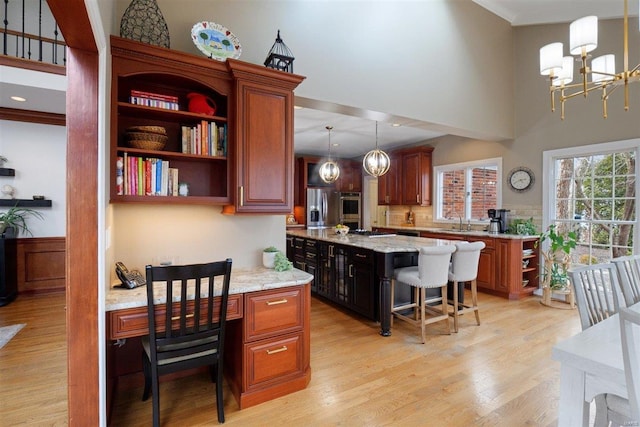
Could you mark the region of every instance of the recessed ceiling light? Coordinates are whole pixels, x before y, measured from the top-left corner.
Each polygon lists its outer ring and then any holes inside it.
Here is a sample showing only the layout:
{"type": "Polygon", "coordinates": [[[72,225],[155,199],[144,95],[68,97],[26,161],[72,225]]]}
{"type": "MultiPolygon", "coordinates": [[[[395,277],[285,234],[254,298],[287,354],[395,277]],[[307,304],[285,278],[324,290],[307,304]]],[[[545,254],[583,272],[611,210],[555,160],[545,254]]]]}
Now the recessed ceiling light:
{"type": "Polygon", "coordinates": [[[394,123],[393,122],[392,127],[399,127],[402,125],[398,123],[394,123]]]}
{"type": "Polygon", "coordinates": [[[295,105],[294,108],[295,109],[299,110],[304,108],[301,106],[299,106],[295,105]]]}
{"type": "Polygon", "coordinates": [[[11,99],[15,101],[21,102],[25,102],[26,100],[25,98],[17,96],[11,96],[11,99]]]}

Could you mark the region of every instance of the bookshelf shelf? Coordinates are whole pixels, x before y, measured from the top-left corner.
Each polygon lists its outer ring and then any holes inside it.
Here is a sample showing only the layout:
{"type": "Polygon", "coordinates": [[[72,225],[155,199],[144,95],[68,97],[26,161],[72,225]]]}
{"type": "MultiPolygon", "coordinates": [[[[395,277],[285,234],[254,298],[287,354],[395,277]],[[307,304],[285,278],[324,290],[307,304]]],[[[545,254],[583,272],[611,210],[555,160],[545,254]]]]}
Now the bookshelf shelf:
{"type": "Polygon", "coordinates": [[[21,207],[52,207],[52,200],[44,200],[22,199],[0,199],[0,207],[12,207],[16,206],[21,207]]]}

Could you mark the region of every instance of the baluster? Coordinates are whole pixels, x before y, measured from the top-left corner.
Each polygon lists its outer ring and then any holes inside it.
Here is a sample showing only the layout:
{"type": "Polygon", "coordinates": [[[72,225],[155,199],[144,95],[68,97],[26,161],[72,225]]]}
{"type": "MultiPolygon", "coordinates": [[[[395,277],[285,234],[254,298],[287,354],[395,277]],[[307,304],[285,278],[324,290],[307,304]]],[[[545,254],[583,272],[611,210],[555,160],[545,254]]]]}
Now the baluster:
{"type": "Polygon", "coordinates": [[[10,0],[4,0],[5,5],[4,10],[4,18],[3,23],[4,23],[3,44],[3,54],[7,56],[7,39],[8,35],[7,34],[8,22],[7,18],[8,14],[8,1],[10,0]]]}
{"type": "MultiPolygon", "coordinates": [[[[24,46],[25,40],[25,0],[22,0],[22,29],[21,33],[22,51],[22,57],[24,60],[25,56],[25,44],[24,46]]],[[[17,43],[16,50],[17,48],[16,53],[17,54],[18,49],[18,45],[17,43]]]]}
{"type": "Polygon", "coordinates": [[[54,40],[52,52],[52,62],[57,65],[57,59],[58,55],[57,51],[58,43],[58,31],[57,20],[54,24],[54,40]]]}
{"type": "Polygon", "coordinates": [[[42,0],[40,0],[39,3],[38,27],[38,40],[39,54],[38,59],[41,63],[42,61],[42,54],[43,50],[42,39],[42,0]]]}

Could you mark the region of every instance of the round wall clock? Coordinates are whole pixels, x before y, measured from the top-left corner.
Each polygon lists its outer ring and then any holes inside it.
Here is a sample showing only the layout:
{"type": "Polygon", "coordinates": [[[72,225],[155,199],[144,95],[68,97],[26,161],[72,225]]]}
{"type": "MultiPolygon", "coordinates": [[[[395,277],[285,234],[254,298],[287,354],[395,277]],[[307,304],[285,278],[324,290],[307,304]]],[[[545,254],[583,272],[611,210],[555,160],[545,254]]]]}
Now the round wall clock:
{"type": "Polygon", "coordinates": [[[508,182],[511,188],[515,191],[519,192],[523,192],[529,190],[533,185],[535,178],[533,171],[528,168],[524,167],[516,167],[510,171],[508,178],[508,182]]]}

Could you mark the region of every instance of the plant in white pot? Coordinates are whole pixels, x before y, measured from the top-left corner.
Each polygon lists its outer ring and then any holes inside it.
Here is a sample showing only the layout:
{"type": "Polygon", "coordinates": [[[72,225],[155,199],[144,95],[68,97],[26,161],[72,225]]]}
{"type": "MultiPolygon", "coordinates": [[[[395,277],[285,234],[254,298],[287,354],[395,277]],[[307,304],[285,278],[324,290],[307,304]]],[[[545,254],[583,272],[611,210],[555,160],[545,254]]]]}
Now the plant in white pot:
{"type": "Polygon", "coordinates": [[[276,255],[279,251],[276,247],[272,246],[269,246],[263,250],[263,266],[267,268],[274,268],[275,264],[275,259],[276,255]]]}

